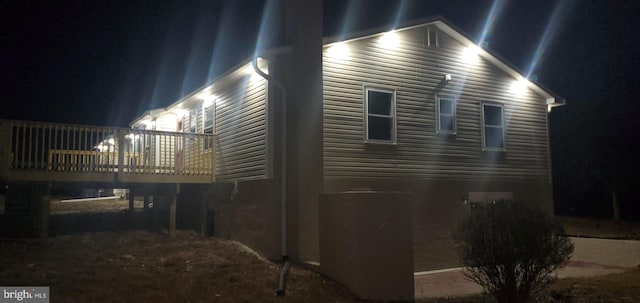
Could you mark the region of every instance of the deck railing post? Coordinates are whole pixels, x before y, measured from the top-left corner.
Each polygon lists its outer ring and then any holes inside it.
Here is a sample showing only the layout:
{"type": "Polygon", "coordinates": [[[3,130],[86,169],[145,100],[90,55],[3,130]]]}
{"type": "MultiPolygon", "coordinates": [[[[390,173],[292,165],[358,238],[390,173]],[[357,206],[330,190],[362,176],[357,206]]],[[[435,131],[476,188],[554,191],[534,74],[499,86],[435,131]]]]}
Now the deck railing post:
{"type": "Polygon", "coordinates": [[[119,176],[124,173],[124,159],[125,133],[125,129],[118,129],[117,134],[117,139],[115,147],[116,148],[115,152],[116,152],[118,157],[117,164],[118,170],[116,174],[118,176],[118,180],[120,180],[119,176]]]}
{"type": "Polygon", "coordinates": [[[212,135],[211,140],[212,141],[211,148],[211,158],[212,156],[211,163],[211,176],[212,182],[213,184],[216,180],[216,161],[217,141],[217,135],[212,135]]]}
{"type": "Polygon", "coordinates": [[[5,177],[10,167],[12,155],[11,150],[11,133],[12,129],[9,121],[0,121],[0,178],[5,177]]]}

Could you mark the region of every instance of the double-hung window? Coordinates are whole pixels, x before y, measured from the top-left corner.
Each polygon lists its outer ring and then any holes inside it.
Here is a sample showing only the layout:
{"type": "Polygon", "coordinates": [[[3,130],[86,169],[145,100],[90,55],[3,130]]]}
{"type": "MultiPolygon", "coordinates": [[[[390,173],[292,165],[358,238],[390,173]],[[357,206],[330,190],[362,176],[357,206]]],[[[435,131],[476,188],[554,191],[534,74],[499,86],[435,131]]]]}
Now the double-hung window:
{"type": "Polygon", "coordinates": [[[197,129],[197,109],[193,108],[189,113],[189,133],[196,133],[197,129]]]}
{"type": "Polygon", "coordinates": [[[482,106],[482,131],[483,149],[488,150],[505,150],[505,134],[504,111],[503,105],[499,104],[484,103],[482,106]]]}
{"type": "MultiPolygon", "coordinates": [[[[204,123],[203,133],[206,134],[213,134],[214,132],[214,107],[215,106],[211,105],[209,107],[205,107],[204,110],[203,119],[204,123]]],[[[205,140],[204,149],[208,149],[212,148],[213,144],[213,142],[212,138],[207,137],[205,140]]]]}
{"type": "Polygon", "coordinates": [[[384,89],[369,87],[365,87],[365,142],[370,143],[396,143],[396,130],[395,107],[395,91],[390,89],[384,89]]]}
{"type": "Polygon", "coordinates": [[[441,96],[436,96],[437,129],[437,133],[442,134],[456,134],[456,103],[455,99],[451,97],[441,96]]]}

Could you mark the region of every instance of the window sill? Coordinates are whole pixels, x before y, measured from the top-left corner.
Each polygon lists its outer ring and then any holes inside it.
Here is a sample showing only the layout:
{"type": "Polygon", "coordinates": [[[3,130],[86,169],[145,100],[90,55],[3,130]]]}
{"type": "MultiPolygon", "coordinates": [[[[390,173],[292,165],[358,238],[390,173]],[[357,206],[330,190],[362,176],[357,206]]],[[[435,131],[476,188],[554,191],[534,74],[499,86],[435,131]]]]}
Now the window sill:
{"type": "Polygon", "coordinates": [[[366,150],[383,150],[396,149],[397,147],[397,142],[371,141],[364,141],[364,146],[366,150]]]}
{"type": "Polygon", "coordinates": [[[389,146],[390,145],[394,146],[397,145],[397,142],[388,141],[384,141],[380,140],[381,141],[375,140],[365,140],[364,143],[366,145],[385,145],[389,146]]]}
{"type": "Polygon", "coordinates": [[[457,131],[449,132],[437,131],[436,134],[436,136],[447,138],[455,138],[457,135],[457,131]]]}
{"type": "Polygon", "coordinates": [[[503,153],[507,152],[507,149],[505,148],[483,148],[482,151],[485,152],[492,152],[503,153]]]}

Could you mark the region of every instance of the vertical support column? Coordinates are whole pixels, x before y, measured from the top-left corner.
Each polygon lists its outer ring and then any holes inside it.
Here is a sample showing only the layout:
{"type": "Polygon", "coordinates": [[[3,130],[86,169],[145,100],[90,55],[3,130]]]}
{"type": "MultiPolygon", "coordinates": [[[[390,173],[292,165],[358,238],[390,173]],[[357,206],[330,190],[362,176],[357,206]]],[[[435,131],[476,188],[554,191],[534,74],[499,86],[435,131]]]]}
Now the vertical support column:
{"type": "Polygon", "coordinates": [[[128,191],[128,228],[132,230],[134,230],[136,225],[136,219],[134,211],[134,203],[135,193],[133,188],[129,188],[128,191]]]}
{"type": "Polygon", "coordinates": [[[176,208],[178,196],[180,193],[180,184],[176,184],[176,187],[175,194],[173,195],[173,199],[170,206],[169,223],[169,234],[171,237],[175,237],[176,231],[176,208]]]}
{"type": "Polygon", "coordinates": [[[6,195],[6,202],[5,206],[8,222],[8,229],[11,234],[27,237],[34,237],[47,238],[49,227],[49,207],[51,188],[51,183],[10,183],[6,195]]]}
{"type": "Polygon", "coordinates": [[[143,228],[148,228],[149,224],[149,202],[150,200],[149,193],[145,191],[143,201],[143,228]]]}
{"type": "Polygon", "coordinates": [[[200,212],[201,216],[200,215],[201,231],[201,236],[206,238],[207,234],[207,213],[208,209],[207,200],[207,190],[202,190],[201,193],[201,208],[200,212]]]}
{"type": "Polygon", "coordinates": [[[12,132],[11,126],[8,121],[0,121],[0,177],[6,175],[10,167],[11,159],[12,158],[11,151],[11,130],[12,132]]]}
{"type": "Polygon", "coordinates": [[[159,218],[160,212],[159,214],[160,203],[158,190],[156,188],[156,191],[153,197],[153,206],[151,210],[151,230],[155,232],[159,231],[160,227],[159,226],[159,218]]]}
{"type": "Polygon", "coordinates": [[[131,188],[129,189],[128,202],[128,211],[131,213],[133,213],[134,209],[134,199],[135,197],[133,188],[131,188]]]}
{"type": "Polygon", "coordinates": [[[286,185],[287,189],[286,200],[286,213],[282,211],[283,216],[286,215],[287,237],[283,242],[286,246],[288,256],[295,260],[319,260],[318,223],[318,195],[323,191],[323,114],[322,41],[323,1],[319,0],[298,1],[294,0],[285,0],[285,40],[292,48],[292,52],[288,59],[284,61],[284,84],[287,90],[287,103],[285,117],[287,125],[286,135],[286,185]]]}
{"type": "Polygon", "coordinates": [[[116,174],[115,173],[117,182],[118,181],[120,180],[120,176],[123,174],[124,170],[124,164],[125,142],[125,130],[123,129],[118,129],[117,134],[117,138],[116,145],[118,158],[117,163],[118,170],[116,174]]]}
{"type": "Polygon", "coordinates": [[[40,189],[39,187],[40,192],[38,204],[38,222],[37,226],[38,230],[37,232],[39,237],[43,239],[48,238],[49,224],[50,207],[51,191],[51,183],[41,184],[40,189]]]}

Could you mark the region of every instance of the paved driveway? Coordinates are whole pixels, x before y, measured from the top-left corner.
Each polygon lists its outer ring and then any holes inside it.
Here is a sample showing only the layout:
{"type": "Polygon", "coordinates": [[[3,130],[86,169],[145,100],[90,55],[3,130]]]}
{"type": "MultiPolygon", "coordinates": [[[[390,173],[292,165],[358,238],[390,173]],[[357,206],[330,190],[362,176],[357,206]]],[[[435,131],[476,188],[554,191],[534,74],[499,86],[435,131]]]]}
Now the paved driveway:
{"type": "MultiPolygon", "coordinates": [[[[621,272],[640,265],[640,241],[584,238],[571,238],[575,247],[573,255],[567,266],[557,272],[558,277],[582,277],[621,272]]],[[[482,288],[478,285],[465,279],[460,268],[455,268],[415,274],[414,279],[416,299],[432,297],[448,297],[468,295],[482,292],[482,288]]]]}

